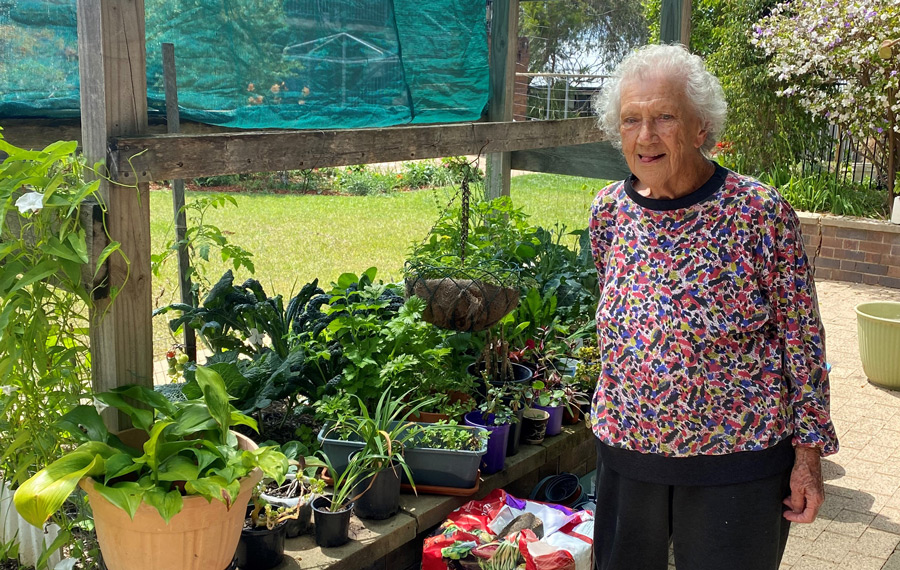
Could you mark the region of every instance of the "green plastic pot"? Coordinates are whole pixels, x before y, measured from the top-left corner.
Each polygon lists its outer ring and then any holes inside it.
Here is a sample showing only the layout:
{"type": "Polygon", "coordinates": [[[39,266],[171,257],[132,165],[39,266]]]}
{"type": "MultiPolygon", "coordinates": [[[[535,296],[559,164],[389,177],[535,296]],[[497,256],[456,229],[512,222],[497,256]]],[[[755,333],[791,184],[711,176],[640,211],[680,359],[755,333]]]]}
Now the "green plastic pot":
{"type": "Polygon", "coordinates": [[[876,385],[890,389],[900,390],[900,302],[890,301],[875,301],[862,303],[856,306],[860,355],[864,371],[870,382],[876,385]]]}

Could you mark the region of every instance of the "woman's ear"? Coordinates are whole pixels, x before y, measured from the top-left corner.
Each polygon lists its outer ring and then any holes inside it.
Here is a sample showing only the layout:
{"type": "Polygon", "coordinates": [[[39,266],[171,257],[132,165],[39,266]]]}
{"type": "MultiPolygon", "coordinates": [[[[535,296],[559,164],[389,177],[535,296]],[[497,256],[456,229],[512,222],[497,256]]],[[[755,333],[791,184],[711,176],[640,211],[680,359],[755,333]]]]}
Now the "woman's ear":
{"type": "Polygon", "coordinates": [[[705,124],[697,134],[694,143],[695,148],[701,148],[705,142],[708,136],[708,130],[705,124]]]}

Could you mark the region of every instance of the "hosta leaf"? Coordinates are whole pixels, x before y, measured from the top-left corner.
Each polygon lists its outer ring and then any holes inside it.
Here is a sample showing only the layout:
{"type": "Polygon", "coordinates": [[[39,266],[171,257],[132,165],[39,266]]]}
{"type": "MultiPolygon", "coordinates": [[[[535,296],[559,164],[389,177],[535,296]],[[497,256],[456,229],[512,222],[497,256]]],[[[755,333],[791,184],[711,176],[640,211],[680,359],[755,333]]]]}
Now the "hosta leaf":
{"type": "Polygon", "coordinates": [[[106,461],[106,468],[105,475],[107,483],[111,480],[129,473],[139,470],[141,466],[140,464],[135,464],[132,456],[125,453],[119,453],[110,457],[106,461]]]}
{"type": "Polygon", "coordinates": [[[95,490],[99,493],[107,500],[115,506],[123,510],[133,519],[142,499],[145,495],[145,492],[139,484],[134,482],[125,482],[119,483],[114,486],[107,486],[100,483],[96,482],[94,486],[95,490]]]}
{"type": "Polygon", "coordinates": [[[180,512],[183,507],[183,499],[181,495],[177,490],[173,490],[166,492],[158,487],[154,487],[146,491],[144,495],[144,500],[147,504],[156,508],[164,520],[168,523],[172,517],[180,512]]]}
{"type": "Polygon", "coordinates": [[[219,425],[223,442],[227,439],[228,431],[230,427],[231,407],[227,391],[224,382],[219,374],[202,366],[197,368],[195,377],[203,393],[205,401],[210,413],[219,425]]]}
{"type": "Polygon", "coordinates": [[[161,481],[188,481],[198,478],[200,472],[197,465],[187,457],[180,455],[175,455],[160,464],[158,472],[158,479],[161,481]]]}
{"type": "Polygon", "coordinates": [[[14,501],[17,510],[23,518],[31,524],[40,528],[52,514],[58,510],[76,487],[79,480],[86,476],[95,476],[103,473],[105,469],[105,458],[119,452],[101,442],[90,442],[81,446],[74,451],[49,465],[24,482],[15,492],[14,501]]]}

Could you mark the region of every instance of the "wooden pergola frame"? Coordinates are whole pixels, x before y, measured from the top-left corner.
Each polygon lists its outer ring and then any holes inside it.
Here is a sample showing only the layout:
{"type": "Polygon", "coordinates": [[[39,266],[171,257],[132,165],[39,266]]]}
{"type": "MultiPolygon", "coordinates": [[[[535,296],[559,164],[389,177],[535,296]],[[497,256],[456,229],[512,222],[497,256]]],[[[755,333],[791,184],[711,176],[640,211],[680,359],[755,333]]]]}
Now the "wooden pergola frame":
{"type": "MultiPolygon", "coordinates": [[[[101,181],[100,195],[106,206],[106,226],[111,238],[121,243],[122,256],[108,258],[106,291],[114,292],[114,304],[107,295],[97,301],[90,322],[93,386],[98,392],[129,383],[152,385],[153,357],[152,353],[149,182],[168,179],[406,160],[456,155],[487,154],[487,193],[493,197],[509,193],[510,168],[606,178],[620,178],[628,172],[619,152],[603,141],[591,117],[555,121],[512,122],[518,0],[493,0],[490,55],[490,97],[486,122],[374,129],[230,132],[150,135],[147,110],[145,19],[144,0],[78,0],[77,13],[81,100],[80,140],[87,163],[106,162],[110,177],[101,181]]],[[[75,124],[59,127],[53,121],[20,121],[7,122],[5,136],[15,144],[18,132],[36,146],[74,134],[75,124]]],[[[689,38],[690,0],[662,0],[662,41],[683,41],[689,38]]],[[[108,413],[105,418],[113,430],[121,426],[124,419],[108,413]]]]}

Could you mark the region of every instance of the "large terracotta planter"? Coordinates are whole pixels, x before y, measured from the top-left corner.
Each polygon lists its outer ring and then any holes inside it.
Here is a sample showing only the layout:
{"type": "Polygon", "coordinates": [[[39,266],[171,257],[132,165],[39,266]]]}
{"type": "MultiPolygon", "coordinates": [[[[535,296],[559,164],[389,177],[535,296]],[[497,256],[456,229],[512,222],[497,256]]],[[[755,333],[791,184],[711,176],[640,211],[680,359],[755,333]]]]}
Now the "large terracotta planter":
{"type": "MultiPolygon", "coordinates": [[[[257,468],[241,481],[240,492],[229,510],[222,502],[214,500],[209,502],[202,496],[185,496],[183,510],[166,523],[154,507],[141,503],[132,521],[125,511],[111,504],[94,489],[94,480],[88,477],[78,483],[89,497],[93,512],[96,531],[104,562],[109,570],[223,570],[231,564],[238,544],[252,489],[262,479],[262,472],[257,468]]],[[[118,436],[128,445],[144,434],[138,430],[127,430],[118,436]]],[[[258,448],[254,442],[241,434],[237,434],[240,449],[249,450],[258,448]]]]}

